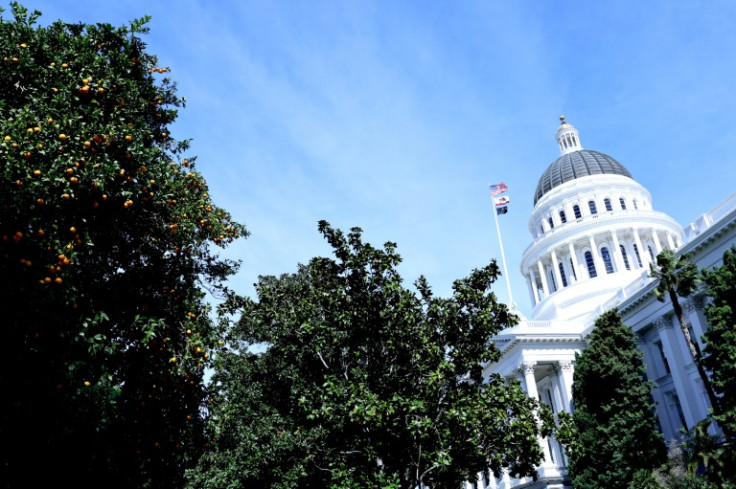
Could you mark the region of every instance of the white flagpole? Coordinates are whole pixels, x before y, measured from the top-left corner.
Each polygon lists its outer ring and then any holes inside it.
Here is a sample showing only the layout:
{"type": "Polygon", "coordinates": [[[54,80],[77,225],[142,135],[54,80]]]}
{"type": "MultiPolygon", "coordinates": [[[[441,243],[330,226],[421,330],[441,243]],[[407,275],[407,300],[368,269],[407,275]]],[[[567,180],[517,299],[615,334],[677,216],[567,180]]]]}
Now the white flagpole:
{"type": "Polygon", "coordinates": [[[500,228],[498,218],[498,212],[496,206],[496,198],[492,192],[491,196],[492,196],[493,211],[495,223],[497,231],[503,267],[503,272],[506,281],[509,299],[509,309],[513,310],[516,307],[513,301],[509,277],[505,257],[501,236],[500,228]]]}

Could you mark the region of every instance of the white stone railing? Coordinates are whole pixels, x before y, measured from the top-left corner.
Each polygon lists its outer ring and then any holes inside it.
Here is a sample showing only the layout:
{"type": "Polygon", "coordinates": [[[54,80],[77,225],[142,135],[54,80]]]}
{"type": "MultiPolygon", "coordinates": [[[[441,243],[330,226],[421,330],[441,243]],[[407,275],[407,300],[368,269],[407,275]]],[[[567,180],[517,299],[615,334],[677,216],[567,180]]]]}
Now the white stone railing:
{"type": "Polygon", "coordinates": [[[736,193],[728,198],[711,211],[708,215],[712,224],[718,221],[729,213],[736,208],[736,193]]]}
{"type": "Polygon", "coordinates": [[[725,200],[711,211],[709,213],[701,215],[696,221],[688,225],[685,229],[685,242],[689,242],[696,237],[730,213],[736,208],[736,194],[733,194],[725,200]]]}

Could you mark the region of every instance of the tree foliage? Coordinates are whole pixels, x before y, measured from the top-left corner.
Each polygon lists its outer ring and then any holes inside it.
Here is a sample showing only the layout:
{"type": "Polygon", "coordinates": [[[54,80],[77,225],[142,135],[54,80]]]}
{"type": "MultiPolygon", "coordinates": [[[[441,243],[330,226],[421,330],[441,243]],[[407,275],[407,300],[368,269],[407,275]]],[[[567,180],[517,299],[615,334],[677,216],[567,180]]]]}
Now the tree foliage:
{"type": "Polygon", "coordinates": [[[86,25],[56,22],[44,28],[34,25],[39,15],[13,2],[11,18],[0,17],[0,266],[4,348],[0,373],[0,436],[6,449],[0,460],[4,487],[30,487],[52,475],[82,487],[181,487],[184,466],[196,459],[204,444],[200,406],[206,395],[202,380],[211,350],[217,346],[219,332],[206,315],[203,287],[223,291],[223,279],[235,271],[235,264],[217,258],[213,246],[223,246],[246,231],[211,201],[206,183],[185,155],[187,143],[174,140],[169,128],[182,104],[173,84],[140,39],[146,18],[119,29],[106,24],[86,25]]]}
{"type": "Polygon", "coordinates": [[[241,317],[229,343],[230,350],[218,355],[213,380],[217,388],[211,419],[216,443],[191,474],[191,487],[353,488],[361,487],[414,488],[421,483],[437,489],[459,487],[463,480],[474,480],[480,472],[508,467],[513,474],[533,475],[542,455],[538,440],[550,419],[521,390],[519,384],[493,376],[483,381],[482,366],[500,356],[491,339],[494,334],[517,321],[489,290],[499,273],[495,262],[454,283],[452,298],[435,298],[423,277],[415,283],[418,293],[405,288],[396,268],[401,259],[390,242],[379,250],[361,240],[361,230],[355,227],[347,235],[323,222],[318,227],[333,249],[335,258],[315,258],[292,274],[260,278],[257,287],[258,300],[244,299],[241,317]]]}
{"type": "Polygon", "coordinates": [[[652,383],[644,380],[645,367],[632,330],[623,323],[616,309],[603,313],[597,320],[589,339],[589,346],[576,359],[573,387],[573,401],[575,408],[571,418],[563,421],[563,428],[557,436],[566,446],[569,457],[569,469],[574,487],[581,489],[628,489],[635,480],[638,485],[649,479],[651,471],[664,462],[666,453],[663,439],[656,429],[653,404],[650,395],[652,383]]]}
{"type": "Polygon", "coordinates": [[[712,408],[716,413],[720,412],[719,400],[715,394],[709,378],[703,366],[699,344],[691,338],[688,325],[678,297],[687,297],[695,291],[700,275],[699,271],[690,254],[678,255],[672,250],[665,249],[656,258],[656,264],[651,264],[651,276],[659,281],[654,291],[658,300],[663,301],[669,298],[682,333],[707,394],[712,408]]]}
{"type": "Polygon", "coordinates": [[[705,344],[703,360],[704,367],[711,373],[713,390],[720,396],[721,413],[714,416],[723,429],[729,435],[731,443],[736,443],[736,245],[723,254],[723,264],[710,270],[703,270],[703,279],[707,287],[707,295],[712,298],[712,302],[706,306],[704,310],[709,326],[703,337],[705,344]]]}

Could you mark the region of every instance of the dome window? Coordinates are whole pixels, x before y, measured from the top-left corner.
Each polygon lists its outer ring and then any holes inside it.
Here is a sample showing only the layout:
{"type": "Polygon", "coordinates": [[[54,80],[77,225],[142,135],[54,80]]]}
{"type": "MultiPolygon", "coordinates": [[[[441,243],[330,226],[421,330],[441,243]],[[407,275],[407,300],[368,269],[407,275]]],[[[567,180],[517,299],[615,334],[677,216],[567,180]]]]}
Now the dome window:
{"type": "Polygon", "coordinates": [[[548,222],[550,229],[554,229],[554,223],[552,217],[549,217],[548,220],[548,222]]]}
{"type": "Polygon", "coordinates": [[[633,200],[633,205],[634,209],[638,209],[638,203],[636,199],[633,200]]]}
{"type": "Polygon", "coordinates": [[[624,246],[625,245],[619,244],[620,250],[626,270],[630,270],[631,269],[626,250],[624,246]]]}
{"type": "Polygon", "coordinates": [[[603,247],[602,249],[601,247],[601,256],[604,262],[605,268],[607,274],[612,274],[614,271],[609,251],[607,247],[603,247]]]}
{"type": "Polygon", "coordinates": [[[563,287],[567,287],[568,285],[564,269],[562,262],[559,262],[558,265],[559,270],[562,283],[563,287]]]}
{"type": "Polygon", "coordinates": [[[620,205],[622,210],[626,210],[626,205],[625,201],[623,197],[620,197],[619,200],[620,205]]]}
{"type": "Polygon", "coordinates": [[[561,223],[563,224],[567,222],[566,217],[564,210],[559,212],[559,215],[561,223]]]}
{"type": "Polygon", "coordinates": [[[648,251],[649,254],[652,262],[656,262],[655,256],[651,247],[651,246],[648,245],[647,247],[648,251]]]}
{"type": "Polygon", "coordinates": [[[571,257],[570,262],[571,272],[573,280],[577,281],[576,272],[575,274],[575,269],[572,258],[571,257]]]}
{"type": "Polygon", "coordinates": [[[584,255],[587,267],[588,273],[590,278],[593,278],[597,277],[597,274],[592,254],[590,251],[586,251],[584,255]]]}
{"type": "Polygon", "coordinates": [[[588,202],[588,204],[591,215],[596,215],[597,213],[597,208],[595,202],[592,200],[588,202]]]}
{"type": "Polygon", "coordinates": [[[642,263],[640,255],[637,244],[635,242],[633,245],[633,249],[635,253],[635,255],[638,265],[639,268],[642,268],[642,263]]]}
{"type": "Polygon", "coordinates": [[[606,209],[606,211],[612,211],[612,208],[611,201],[609,198],[605,198],[604,200],[604,204],[606,209]]]}
{"type": "Polygon", "coordinates": [[[581,214],[580,208],[578,205],[574,205],[573,208],[574,214],[576,219],[580,219],[582,217],[581,214]]]}

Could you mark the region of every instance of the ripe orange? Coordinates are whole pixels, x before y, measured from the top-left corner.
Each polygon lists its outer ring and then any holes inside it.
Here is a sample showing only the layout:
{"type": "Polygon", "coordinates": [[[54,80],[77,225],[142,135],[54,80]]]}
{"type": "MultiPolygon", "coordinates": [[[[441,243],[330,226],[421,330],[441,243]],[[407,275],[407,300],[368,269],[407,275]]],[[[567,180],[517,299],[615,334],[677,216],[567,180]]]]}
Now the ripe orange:
{"type": "Polygon", "coordinates": [[[35,176],[39,176],[41,175],[41,171],[39,170],[34,170],[33,173],[35,176]]]}
{"type": "Polygon", "coordinates": [[[66,135],[62,133],[62,134],[59,135],[59,139],[62,141],[64,141],[68,138],[67,137],[66,135]]]}
{"type": "Polygon", "coordinates": [[[131,142],[132,140],[132,136],[130,135],[126,135],[125,137],[125,141],[127,142],[131,142]]]}
{"type": "Polygon", "coordinates": [[[84,141],[83,145],[87,148],[89,148],[91,146],[91,142],[89,141],[84,141]]]}

